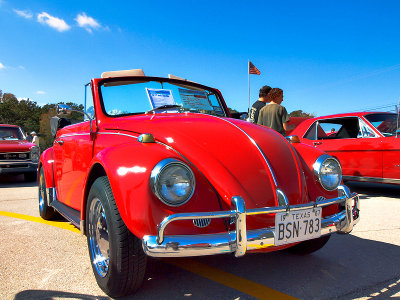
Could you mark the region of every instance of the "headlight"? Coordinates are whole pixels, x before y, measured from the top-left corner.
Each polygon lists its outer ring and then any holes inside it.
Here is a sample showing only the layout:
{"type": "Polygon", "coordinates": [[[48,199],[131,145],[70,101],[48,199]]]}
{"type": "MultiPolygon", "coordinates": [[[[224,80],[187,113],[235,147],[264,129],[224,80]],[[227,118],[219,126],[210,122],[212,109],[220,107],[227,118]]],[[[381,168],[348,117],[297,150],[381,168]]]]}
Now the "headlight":
{"type": "Polygon", "coordinates": [[[342,170],[340,164],[338,160],[329,155],[325,154],[319,157],[316,161],[313,166],[315,175],[316,175],[323,188],[329,191],[335,190],[341,182],[342,174],[342,170]]]}
{"type": "Polygon", "coordinates": [[[193,172],[186,164],[176,159],[169,158],[161,161],[155,166],[151,173],[150,181],[151,187],[155,195],[164,203],[171,206],[179,206],[187,202],[193,194],[195,186],[195,180],[193,172]]]}
{"type": "Polygon", "coordinates": [[[39,147],[35,146],[31,148],[30,153],[30,157],[32,161],[32,162],[37,163],[39,162],[40,156],[40,151],[39,147]]]}

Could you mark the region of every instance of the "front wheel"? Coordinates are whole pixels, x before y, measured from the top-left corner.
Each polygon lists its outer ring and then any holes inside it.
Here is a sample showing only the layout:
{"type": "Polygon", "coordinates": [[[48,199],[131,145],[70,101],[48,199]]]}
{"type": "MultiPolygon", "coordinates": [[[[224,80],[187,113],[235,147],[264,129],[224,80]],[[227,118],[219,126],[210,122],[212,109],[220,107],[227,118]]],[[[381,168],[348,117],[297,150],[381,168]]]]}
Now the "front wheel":
{"type": "Polygon", "coordinates": [[[90,190],[87,203],[86,216],[86,227],[88,248],[94,274],[97,282],[101,289],[108,295],[113,298],[120,297],[131,294],[138,289],[143,280],[145,272],[147,258],[142,249],[141,242],[138,238],[131,233],[124,223],[118,211],[108,178],[104,176],[95,180],[90,190]]]}
{"type": "Polygon", "coordinates": [[[299,255],[307,255],[312,253],[320,249],[329,241],[330,237],[330,235],[326,235],[319,238],[305,241],[301,242],[298,244],[292,247],[286,249],[288,252],[299,255]]]}
{"type": "Polygon", "coordinates": [[[44,174],[43,167],[40,169],[39,176],[38,194],[39,202],[39,213],[42,218],[46,220],[49,220],[54,219],[57,214],[57,213],[54,208],[49,206],[49,199],[47,198],[46,187],[46,183],[44,174]]]}

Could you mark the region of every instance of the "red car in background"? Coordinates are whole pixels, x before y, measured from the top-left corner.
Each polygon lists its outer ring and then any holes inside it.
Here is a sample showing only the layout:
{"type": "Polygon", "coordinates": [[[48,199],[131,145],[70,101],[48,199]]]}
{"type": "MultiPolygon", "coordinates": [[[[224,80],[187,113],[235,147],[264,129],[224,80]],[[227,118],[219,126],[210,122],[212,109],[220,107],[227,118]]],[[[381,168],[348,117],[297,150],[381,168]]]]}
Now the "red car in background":
{"type": "Polygon", "coordinates": [[[380,183],[400,184],[400,138],[398,129],[399,125],[398,115],[394,113],[382,112],[358,112],[356,113],[351,113],[331,115],[305,120],[294,129],[292,134],[299,136],[301,142],[315,147],[326,152],[339,160],[342,166],[343,180],[352,181],[360,181],[380,183]]]}
{"type": "Polygon", "coordinates": [[[86,235],[90,258],[97,283],[110,297],[118,297],[132,293],[140,286],[145,273],[147,257],[180,257],[225,254],[230,253],[239,258],[249,252],[268,252],[286,249],[298,254],[307,254],[322,248],[333,232],[348,233],[359,220],[358,196],[342,184],[340,164],[336,159],[317,149],[300,143],[291,143],[278,133],[268,128],[232,118],[219,90],[172,76],[168,78],[148,77],[140,70],[105,72],[101,78],[94,79],[87,85],[89,98],[85,102],[87,120],[76,124],[65,122],[65,118],[73,110],[62,104],[58,110],[63,118],[52,118],[52,131],[55,137],[53,146],[42,153],[39,168],[39,212],[44,219],[51,219],[57,211],[67,218],[86,235]]]}
{"type": "Polygon", "coordinates": [[[26,181],[35,181],[37,177],[37,171],[40,153],[39,147],[34,144],[27,141],[24,133],[20,126],[4,124],[0,124],[0,174],[24,174],[26,181]]]}

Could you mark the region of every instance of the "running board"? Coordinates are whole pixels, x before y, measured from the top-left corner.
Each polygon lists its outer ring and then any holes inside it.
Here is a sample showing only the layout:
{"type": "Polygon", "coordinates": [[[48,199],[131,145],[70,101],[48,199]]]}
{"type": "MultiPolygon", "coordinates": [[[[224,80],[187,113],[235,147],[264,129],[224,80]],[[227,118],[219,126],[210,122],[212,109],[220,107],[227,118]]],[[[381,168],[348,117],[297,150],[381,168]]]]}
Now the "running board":
{"type": "Polygon", "coordinates": [[[52,201],[50,202],[50,206],[57,210],[58,212],[75,226],[79,229],[80,229],[80,225],[81,221],[80,216],[80,211],[74,209],[64,204],[56,199],[56,197],[52,197],[52,201]]]}

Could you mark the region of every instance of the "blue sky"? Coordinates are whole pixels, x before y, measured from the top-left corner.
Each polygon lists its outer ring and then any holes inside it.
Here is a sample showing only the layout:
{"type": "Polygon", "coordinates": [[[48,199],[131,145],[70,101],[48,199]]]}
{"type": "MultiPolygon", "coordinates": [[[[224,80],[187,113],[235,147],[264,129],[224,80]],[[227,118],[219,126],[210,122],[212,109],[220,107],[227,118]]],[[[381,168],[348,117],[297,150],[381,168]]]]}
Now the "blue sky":
{"type": "Polygon", "coordinates": [[[84,84],[105,71],[142,68],[148,76],[165,76],[171,74],[220,89],[229,107],[246,112],[248,105],[248,86],[247,63],[249,58],[261,72],[261,76],[251,75],[251,103],[258,98],[258,89],[265,84],[284,89],[284,105],[289,112],[298,109],[319,115],[353,111],[398,103],[400,95],[400,1],[157,1],[22,1],[0,0],[0,89],[14,94],[19,98],[29,97],[40,105],[62,101],[83,102],[84,84]]]}

